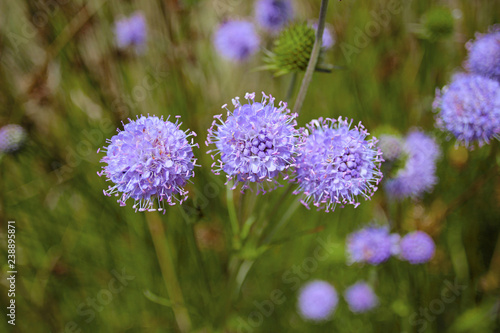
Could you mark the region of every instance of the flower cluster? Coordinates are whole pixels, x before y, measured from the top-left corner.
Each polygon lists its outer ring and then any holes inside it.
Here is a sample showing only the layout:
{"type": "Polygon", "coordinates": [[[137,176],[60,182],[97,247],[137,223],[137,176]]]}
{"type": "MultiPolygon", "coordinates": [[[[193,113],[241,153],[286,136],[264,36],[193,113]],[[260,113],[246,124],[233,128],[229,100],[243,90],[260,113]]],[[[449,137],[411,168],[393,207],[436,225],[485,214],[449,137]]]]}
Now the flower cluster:
{"type": "Polygon", "coordinates": [[[319,280],[315,280],[306,284],[299,292],[298,307],[299,312],[303,318],[314,321],[323,321],[329,319],[333,314],[338,303],[338,296],[334,287],[326,281],[319,280]]]}
{"type": "Polygon", "coordinates": [[[413,264],[420,264],[425,263],[432,259],[434,255],[435,251],[435,244],[433,240],[429,235],[422,231],[416,231],[409,233],[402,238],[400,242],[400,257],[405,260],[413,264]]]}
{"type": "Polygon", "coordinates": [[[395,242],[395,237],[389,233],[389,229],[385,227],[370,226],[354,232],[347,237],[347,247],[348,263],[367,263],[373,265],[377,265],[389,259],[393,253],[395,242]]]}
{"type": "MultiPolygon", "coordinates": [[[[439,147],[433,138],[420,131],[412,131],[405,139],[401,147],[402,153],[398,154],[404,163],[402,168],[397,172],[393,178],[388,179],[385,185],[386,192],[391,199],[402,199],[408,197],[420,197],[424,192],[432,190],[437,181],[436,172],[436,162],[440,154],[439,147]]],[[[390,156],[397,149],[393,147],[390,156]]]]}
{"type": "Polygon", "coordinates": [[[214,44],[216,49],[222,57],[232,61],[239,62],[247,60],[251,56],[259,50],[260,39],[255,30],[253,23],[246,21],[233,20],[221,24],[214,35],[214,44]]]}
{"type": "Polygon", "coordinates": [[[481,146],[494,138],[498,138],[500,134],[500,83],[490,78],[475,74],[468,74],[462,73],[454,76],[450,85],[437,92],[433,106],[439,113],[436,120],[437,126],[442,130],[447,131],[454,135],[459,143],[463,144],[468,148],[473,142],[477,142],[481,146]]]}
{"type": "Polygon", "coordinates": [[[222,106],[227,109],[227,119],[223,120],[221,115],[216,115],[208,134],[206,145],[215,144],[215,149],[207,151],[215,161],[212,165],[214,174],[218,174],[222,171],[226,173],[228,181],[235,180],[233,190],[239,183],[243,183],[242,190],[249,188],[250,183],[258,183],[258,194],[261,190],[265,194],[264,181],[278,186],[276,179],[279,174],[283,175],[285,180],[289,177],[286,173],[287,169],[294,164],[299,140],[299,132],[296,128],[296,114],[291,114],[286,103],[280,102],[277,108],[274,103],[275,99],[271,96],[266,96],[263,92],[263,99],[259,102],[255,102],[255,93],[248,93],[244,96],[248,103],[242,104],[238,97],[232,100],[234,107],[233,111],[228,110],[226,105],[222,106]],[[215,155],[219,155],[217,161],[215,155]]]}
{"type": "Polygon", "coordinates": [[[0,154],[5,153],[13,153],[19,150],[22,146],[26,140],[27,136],[26,132],[22,126],[14,124],[4,125],[0,130],[0,154]]]}
{"type": "Polygon", "coordinates": [[[183,188],[188,180],[194,176],[194,168],[196,161],[193,152],[193,140],[188,141],[189,136],[196,136],[195,132],[182,131],[178,120],[174,123],[155,116],[142,116],[124,125],[124,130],[119,132],[108,141],[108,146],[104,147],[107,155],[100,161],[106,163],[99,175],[104,175],[114,184],[103,192],[108,196],[114,195],[119,197],[118,201],[122,206],[126,205],[126,201],[131,198],[135,201],[133,206],[137,211],[154,210],[156,200],[158,204],[158,210],[162,210],[164,200],[170,205],[183,202],[187,196],[187,191],[183,188]]]}
{"type": "Polygon", "coordinates": [[[476,34],[476,41],[470,41],[465,45],[469,52],[466,64],[467,69],[473,73],[474,73],[500,81],[500,25],[491,27],[489,33],[485,34],[476,34]]]}
{"type": "Polygon", "coordinates": [[[299,156],[296,163],[296,179],[300,187],[293,194],[303,193],[305,198],[300,201],[307,207],[311,203],[319,209],[325,208],[327,212],[338,204],[351,204],[356,207],[360,204],[357,200],[358,194],[368,200],[377,189],[378,184],[382,178],[380,170],[380,165],[383,160],[381,150],[376,146],[377,138],[365,139],[369,134],[362,124],[352,126],[352,121],[340,117],[336,119],[320,119],[311,121],[307,126],[309,131],[305,144],[301,147],[299,156]]]}
{"type": "Polygon", "coordinates": [[[129,17],[123,18],[115,22],[115,31],[117,46],[123,49],[129,47],[134,47],[138,51],[142,51],[145,47],[147,36],[147,27],[145,18],[143,14],[138,12],[129,17]]]}
{"type": "Polygon", "coordinates": [[[292,18],[293,14],[293,9],[292,4],[290,0],[260,0],[256,2],[255,9],[255,13],[256,19],[259,25],[268,30],[274,32],[281,30],[292,18]]]}
{"type": "Polygon", "coordinates": [[[431,237],[422,231],[416,231],[408,234],[402,238],[397,234],[390,234],[388,227],[383,227],[369,226],[352,233],[347,238],[346,244],[347,246],[347,259],[349,264],[356,263],[367,263],[373,265],[377,265],[388,260],[392,256],[396,256],[413,264],[418,264],[427,262],[433,257],[435,249],[434,243],[431,237]]]}
{"type": "Polygon", "coordinates": [[[378,298],[371,287],[371,286],[366,283],[361,281],[349,287],[344,293],[344,297],[348,305],[350,310],[355,313],[361,313],[366,312],[375,308],[378,304],[378,298]]]}

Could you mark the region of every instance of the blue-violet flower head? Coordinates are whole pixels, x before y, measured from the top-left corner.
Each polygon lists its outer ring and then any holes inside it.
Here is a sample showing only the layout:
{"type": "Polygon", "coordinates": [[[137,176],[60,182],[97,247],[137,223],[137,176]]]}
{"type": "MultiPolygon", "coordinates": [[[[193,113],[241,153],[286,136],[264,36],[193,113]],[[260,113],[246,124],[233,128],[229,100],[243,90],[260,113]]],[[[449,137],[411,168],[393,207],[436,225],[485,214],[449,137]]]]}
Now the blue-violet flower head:
{"type": "Polygon", "coordinates": [[[377,265],[389,259],[394,249],[394,240],[387,227],[383,227],[369,226],[350,234],[347,239],[347,247],[348,263],[351,264],[356,262],[361,263],[367,263],[373,265],[377,265]]]}
{"type": "Polygon", "coordinates": [[[435,244],[433,240],[429,235],[422,231],[415,231],[410,233],[409,233],[402,238],[400,242],[400,250],[401,248],[400,257],[403,259],[410,262],[412,264],[420,264],[425,263],[431,260],[434,255],[435,251],[435,244]]]}
{"type": "Polygon", "coordinates": [[[403,157],[407,160],[403,168],[399,170],[393,178],[388,179],[385,185],[386,192],[391,199],[399,200],[408,197],[416,198],[421,196],[424,192],[428,192],[432,190],[437,181],[436,172],[436,163],[439,156],[440,158],[440,149],[436,142],[433,138],[422,132],[416,130],[407,135],[403,147],[403,157]]]}
{"type": "Polygon", "coordinates": [[[462,73],[454,76],[450,85],[443,88],[441,91],[437,90],[433,106],[435,110],[439,111],[436,118],[437,127],[452,134],[456,137],[458,143],[473,148],[472,142],[477,142],[480,147],[494,138],[498,139],[500,134],[500,83],[492,79],[476,74],[466,74],[462,73]]]}
{"type": "Polygon", "coordinates": [[[492,26],[488,34],[476,34],[476,41],[470,41],[466,44],[469,54],[466,63],[468,70],[476,74],[479,74],[500,81],[500,25],[492,26]]]}
{"type": "Polygon", "coordinates": [[[196,136],[195,132],[182,131],[178,120],[174,123],[155,116],[141,116],[124,125],[124,130],[107,140],[108,144],[105,148],[106,156],[102,158],[101,162],[106,163],[99,175],[105,175],[113,184],[103,191],[106,196],[114,195],[119,197],[118,202],[125,207],[127,199],[131,198],[135,201],[133,207],[140,211],[155,211],[155,201],[158,202],[158,210],[163,210],[164,201],[173,206],[176,202],[182,203],[187,197],[187,191],[183,188],[189,179],[194,176],[194,168],[196,162],[192,147],[198,145],[193,143],[193,137],[188,141],[189,136],[196,136]]]}
{"type": "Polygon", "coordinates": [[[219,26],[214,36],[214,44],[216,49],[221,56],[229,60],[237,62],[245,61],[247,59],[258,51],[260,43],[260,39],[256,32],[253,23],[246,21],[227,21],[219,26]]]}
{"type": "Polygon", "coordinates": [[[302,287],[299,293],[298,304],[298,309],[301,316],[306,319],[314,321],[323,321],[329,319],[333,314],[338,303],[338,296],[334,287],[326,281],[318,280],[314,280],[302,287]]]}
{"type": "Polygon", "coordinates": [[[276,180],[278,175],[283,175],[288,180],[287,169],[294,164],[297,147],[299,140],[299,131],[295,128],[297,115],[290,113],[286,103],[280,102],[278,107],[275,106],[275,99],[271,96],[266,96],[263,92],[263,99],[259,102],[255,102],[255,93],[248,93],[244,96],[248,103],[242,104],[237,96],[233,101],[234,111],[227,109],[227,105],[222,106],[227,110],[227,119],[223,120],[221,115],[216,115],[208,134],[206,145],[215,144],[215,149],[208,151],[214,160],[212,166],[214,174],[220,174],[221,171],[226,172],[228,182],[235,179],[233,190],[239,183],[243,183],[242,190],[249,188],[249,183],[257,183],[258,193],[265,192],[264,184],[279,185],[276,180]]]}
{"type": "Polygon", "coordinates": [[[292,2],[289,0],[260,0],[256,2],[255,9],[255,13],[256,19],[258,24],[269,31],[276,32],[280,30],[292,19],[293,15],[293,11],[292,2]]]}
{"type": "Polygon", "coordinates": [[[131,16],[123,18],[115,22],[115,31],[117,46],[122,49],[129,47],[134,47],[138,51],[143,51],[145,47],[147,38],[147,26],[146,21],[144,16],[141,12],[137,12],[131,16]]]}
{"type": "Polygon", "coordinates": [[[0,128],[0,153],[13,153],[19,150],[22,146],[26,140],[27,136],[26,132],[22,126],[15,124],[9,124],[0,128]]]}
{"type": "Polygon", "coordinates": [[[370,285],[362,281],[360,281],[346,289],[344,293],[344,297],[348,305],[350,310],[355,313],[361,313],[366,312],[375,308],[378,304],[378,298],[374,292],[370,285]]]}
{"type": "Polygon", "coordinates": [[[298,182],[299,187],[293,194],[303,193],[304,198],[300,200],[308,209],[310,202],[319,209],[334,210],[337,204],[351,204],[358,207],[357,195],[362,195],[367,201],[377,189],[378,184],[382,178],[380,170],[380,165],[383,160],[381,150],[376,146],[377,138],[365,139],[369,134],[360,122],[357,126],[352,126],[352,121],[340,117],[336,119],[325,119],[321,118],[311,121],[307,126],[308,134],[304,145],[300,147],[295,169],[296,175],[294,180],[298,182]]]}

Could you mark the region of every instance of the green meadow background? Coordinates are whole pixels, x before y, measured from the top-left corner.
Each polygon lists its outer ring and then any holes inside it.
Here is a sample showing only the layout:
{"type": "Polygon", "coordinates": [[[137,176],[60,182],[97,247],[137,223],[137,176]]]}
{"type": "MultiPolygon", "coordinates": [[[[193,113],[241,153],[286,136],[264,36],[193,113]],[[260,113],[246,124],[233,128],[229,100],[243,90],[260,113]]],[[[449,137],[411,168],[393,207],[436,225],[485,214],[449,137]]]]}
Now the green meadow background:
{"type": "MultiPolygon", "coordinates": [[[[222,20],[253,16],[253,0],[164,0],[136,1],[2,0],[0,10],[0,124],[17,123],[26,128],[29,137],[24,148],[16,154],[0,157],[0,255],[3,275],[0,284],[0,332],[180,332],[173,310],[185,309],[196,332],[500,332],[500,214],[499,141],[472,151],[461,148],[436,129],[431,105],[437,88],[446,84],[454,72],[461,71],[466,54],[464,43],[500,20],[500,2],[461,0],[437,1],[356,0],[330,1],[326,22],[336,31],[337,43],[326,55],[328,62],[341,68],[330,73],[315,73],[297,123],[302,126],[314,118],[346,116],[362,122],[372,134],[392,129],[404,134],[416,126],[436,137],[443,151],[437,170],[439,181],[432,193],[396,204],[388,202],[382,184],[371,201],[363,201],[357,209],[350,206],[327,213],[300,206],[287,185],[265,195],[228,193],[223,177],[210,173],[211,160],[204,142],[213,118],[230,99],[251,92],[271,94],[284,101],[292,76],[273,77],[272,73],[254,70],[262,64],[262,51],[244,64],[229,63],[218,56],[212,45],[213,31],[222,20]],[[96,153],[126,120],[141,114],[182,116],[183,128],[195,130],[200,148],[194,150],[200,166],[189,188],[189,199],[181,206],[167,207],[166,214],[134,212],[130,205],[121,208],[113,198],[103,196],[106,180],[97,176],[103,154],[96,153]],[[376,267],[345,264],[345,236],[371,222],[388,223],[401,235],[418,228],[430,234],[438,246],[432,262],[417,267],[394,258],[376,267]],[[334,285],[341,298],[333,319],[319,324],[304,321],[295,311],[298,288],[312,279],[325,279],[334,285]],[[115,18],[142,10],[148,23],[148,43],[144,54],[116,50],[113,31],[115,18]],[[372,283],[381,305],[367,314],[352,314],[340,294],[360,278],[372,283]],[[443,39],[423,38],[421,23],[429,10],[440,5],[450,9],[455,17],[453,34],[443,39]],[[16,220],[16,326],[8,325],[7,220],[16,220]],[[231,215],[239,224],[243,233],[234,236],[230,226],[231,215]],[[174,303],[168,291],[183,295],[183,304],[174,303]],[[166,269],[164,254],[170,254],[174,270],[166,269]],[[167,277],[177,276],[178,285],[167,277]]],[[[294,1],[297,22],[317,19],[320,1],[294,1]]],[[[271,48],[273,37],[260,31],[264,48],[271,48]]],[[[292,106],[299,85],[289,101],[292,106]]]]}

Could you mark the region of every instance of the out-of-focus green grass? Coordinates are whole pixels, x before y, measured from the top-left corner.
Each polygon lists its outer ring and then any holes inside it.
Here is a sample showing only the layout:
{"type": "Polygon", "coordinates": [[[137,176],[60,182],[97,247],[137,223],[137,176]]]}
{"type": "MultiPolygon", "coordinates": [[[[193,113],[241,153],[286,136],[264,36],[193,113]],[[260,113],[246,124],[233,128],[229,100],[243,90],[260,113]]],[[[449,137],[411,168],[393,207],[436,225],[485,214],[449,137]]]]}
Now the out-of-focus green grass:
{"type": "MultiPolygon", "coordinates": [[[[194,328],[204,332],[238,332],[241,323],[262,314],[263,321],[254,332],[488,332],[499,331],[500,243],[500,183],[497,174],[492,174],[498,142],[474,151],[454,150],[454,143],[435,130],[431,105],[436,87],[442,87],[461,66],[466,54],[464,45],[477,31],[484,32],[500,19],[500,3],[493,1],[442,1],[458,14],[453,36],[436,42],[419,39],[412,30],[435,1],[403,2],[401,14],[391,15],[388,24],[348,61],[341,50],[341,43],[355,45],[357,29],[363,29],[372,18],[370,13],[387,7],[390,1],[354,0],[330,3],[327,21],[336,29],[337,43],[328,56],[330,62],[344,68],[329,74],[315,74],[298,121],[301,126],[315,118],[346,116],[362,122],[372,132],[385,125],[404,133],[416,126],[437,136],[444,154],[438,165],[439,184],[420,201],[389,205],[382,190],[357,208],[347,207],[328,214],[299,207],[292,214],[289,223],[276,236],[277,242],[255,259],[250,248],[243,256],[253,263],[233,302],[227,303],[233,249],[223,179],[212,175],[204,140],[213,115],[221,112],[220,106],[247,92],[262,91],[284,100],[290,76],[275,78],[269,73],[252,70],[261,64],[260,54],[241,66],[228,63],[217,56],[211,44],[213,30],[222,19],[252,15],[252,1],[52,1],[47,15],[41,1],[0,2],[0,125],[19,122],[29,131],[29,142],[20,153],[0,159],[1,184],[0,199],[2,272],[6,272],[6,220],[15,219],[17,248],[16,327],[9,326],[5,317],[0,321],[1,331],[26,332],[140,332],[176,332],[176,324],[144,214],[117,205],[114,199],[102,196],[105,180],[96,176],[102,154],[95,153],[125,120],[140,114],[181,115],[185,126],[198,132],[196,155],[201,165],[190,187],[190,199],[181,207],[169,207],[162,217],[168,242],[173,246],[177,272],[194,328]],[[395,259],[377,267],[348,266],[345,262],[344,245],[346,235],[371,221],[391,222],[401,234],[418,227],[430,233],[437,242],[437,254],[430,264],[415,267],[395,259]],[[296,286],[314,278],[329,280],[340,293],[360,278],[373,282],[381,304],[375,312],[354,316],[342,299],[333,319],[320,325],[303,321],[296,312],[296,286]],[[112,24],[117,17],[137,10],[143,11],[148,21],[148,48],[142,56],[115,50],[112,24]],[[421,323],[422,315],[413,316],[441,299],[448,282],[467,286],[453,301],[421,323]],[[115,273],[124,271],[131,277],[106,305],[91,306],[92,299],[104,296],[115,273]],[[323,240],[329,243],[332,252],[309,273],[293,273],[294,267],[306,263],[323,240]],[[276,289],[282,291],[284,301],[267,314],[258,308],[276,289]]],[[[282,196],[287,186],[264,196],[235,195],[238,215],[243,221],[252,216],[257,220],[253,234],[266,222],[273,225],[294,208],[295,196],[282,196]]],[[[295,1],[298,21],[316,19],[320,1],[295,1]]],[[[1,278],[0,297],[2,307],[8,303],[6,279],[1,278]]]]}

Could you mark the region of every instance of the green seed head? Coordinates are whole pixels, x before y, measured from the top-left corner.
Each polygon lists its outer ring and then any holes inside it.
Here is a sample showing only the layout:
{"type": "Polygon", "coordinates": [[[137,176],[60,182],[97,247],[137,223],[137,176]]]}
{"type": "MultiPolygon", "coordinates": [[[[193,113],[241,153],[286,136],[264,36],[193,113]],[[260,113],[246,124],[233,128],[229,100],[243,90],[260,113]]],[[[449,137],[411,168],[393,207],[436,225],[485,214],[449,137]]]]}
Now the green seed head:
{"type": "Polygon", "coordinates": [[[290,26],[281,32],[281,33],[274,43],[274,47],[272,52],[268,52],[264,61],[268,64],[264,68],[274,71],[276,75],[281,75],[293,72],[305,71],[307,67],[314,44],[315,40],[315,30],[306,24],[299,24],[290,26]]]}

